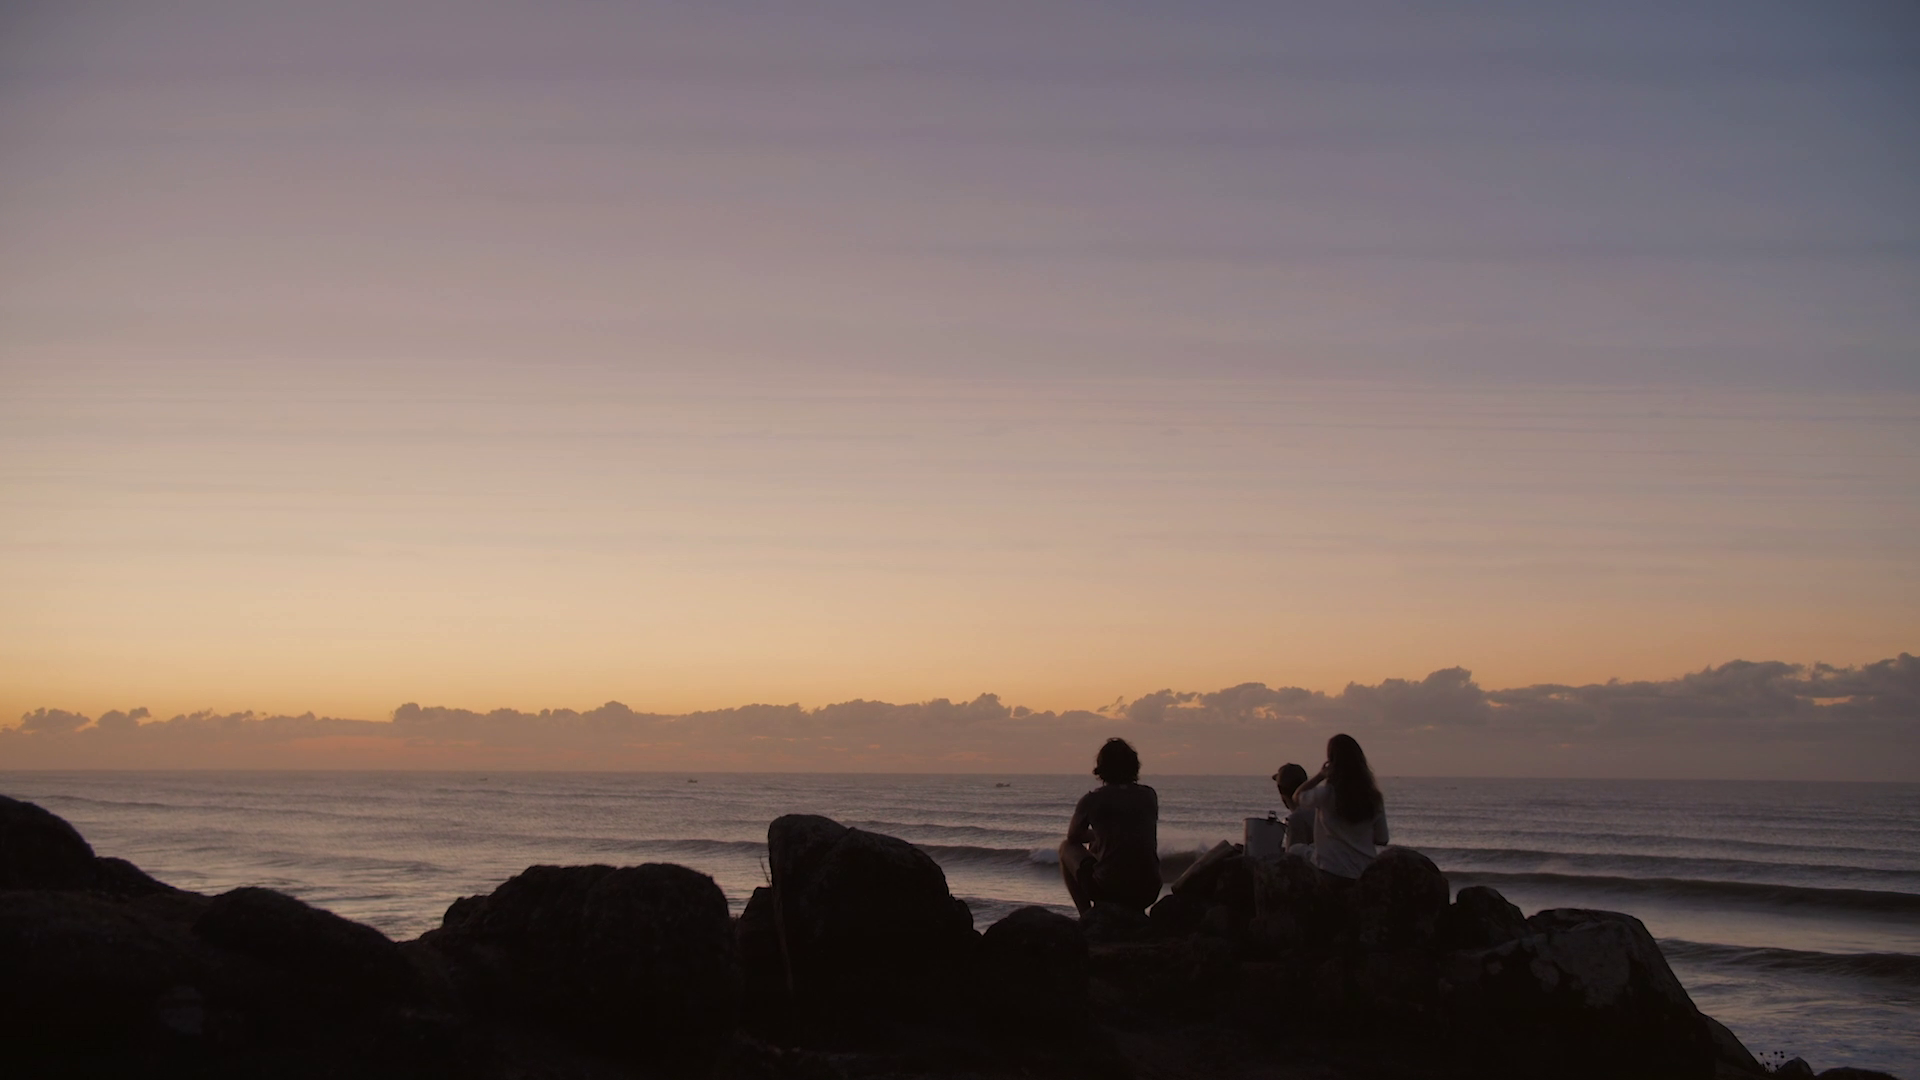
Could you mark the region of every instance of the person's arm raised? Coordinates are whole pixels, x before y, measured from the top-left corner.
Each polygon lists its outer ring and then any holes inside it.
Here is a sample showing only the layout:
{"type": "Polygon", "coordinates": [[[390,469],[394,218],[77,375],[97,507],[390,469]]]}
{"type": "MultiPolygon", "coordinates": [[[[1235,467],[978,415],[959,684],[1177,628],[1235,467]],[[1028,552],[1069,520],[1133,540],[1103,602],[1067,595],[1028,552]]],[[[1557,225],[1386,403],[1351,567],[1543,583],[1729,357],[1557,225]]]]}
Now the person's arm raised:
{"type": "Polygon", "coordinates": [[[1330,771],[1328,765],[1323,765],[1321,769],[1297,788],[1292,796],[1297,803],[1306,792],[1324,782],[1328,777],[1330,771]]]}

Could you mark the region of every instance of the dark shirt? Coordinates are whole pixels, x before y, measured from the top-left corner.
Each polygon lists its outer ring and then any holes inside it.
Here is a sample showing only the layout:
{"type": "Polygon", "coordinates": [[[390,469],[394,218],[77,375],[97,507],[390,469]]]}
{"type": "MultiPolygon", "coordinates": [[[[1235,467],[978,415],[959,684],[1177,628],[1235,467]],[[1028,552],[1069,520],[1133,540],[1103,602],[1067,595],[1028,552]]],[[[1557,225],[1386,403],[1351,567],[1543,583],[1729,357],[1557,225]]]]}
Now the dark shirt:
{"type": "Polygon", "coordinates": [[[1075,815],[1086,822],[1092,836],[1088,848],[1108,872],[1140,876],[1158,883],[1157,828],[1158,802],[1154,788],[1136,783],[1107,784],[1084,795],[1077,805],[1075,815]]]}

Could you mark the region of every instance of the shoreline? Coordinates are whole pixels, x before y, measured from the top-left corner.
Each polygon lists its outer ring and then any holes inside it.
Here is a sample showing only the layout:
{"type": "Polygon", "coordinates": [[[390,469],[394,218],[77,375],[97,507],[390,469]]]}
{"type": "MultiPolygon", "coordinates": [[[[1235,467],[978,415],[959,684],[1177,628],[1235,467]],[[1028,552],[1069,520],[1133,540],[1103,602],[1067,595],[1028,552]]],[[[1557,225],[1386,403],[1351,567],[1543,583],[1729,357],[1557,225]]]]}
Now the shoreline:
{"type": "MultiPolygon", "coordinates": [[[[237,889],[213,898],[174,890],[119,859],[100,859],[62,819],[8,799],[9,837],[30,817],[45,834],[71,834],[65,902],[49,901],[49,882],[0,881],[0,898],[17,921],[24,898],[40,897],[42,930],[56,912],[86,909],[102,919],[129,918],[191,954],[221,936],[219,910],[255,935],[250,958],[234,961],[232,933],[211,952],[243,968],[274,952],[284,969],[300,935],[318,925],[374,954],[402,958],[382,975],[413,1017],[433,1012],[470,1075],[476,1061],[527,1063],[525,1046],[486,1032],[501,1022],[542,1047],[533,1057],[604,1052],[568,1022],[521,1011],[524,979],[501,977],[501,954],[514,951],[511,911],[534,871],[575,880],[663,873],[703,896],[713,953],[700,978],[740,988],[715,1015],[735,1016],[708,1049],[713,1059],[687,1075],[807,1075],[823,1053],[867,1062],[848,1075],[981,1075],[1085,1075],[1052,1057],[1073,1046],[1127,1075],[1174,1075],[1195,1038],[1234,1049],[1219,1076],[1265,1063],[1275,1040],[1340,1075],[1524,1075],[1524,1056],[1563,1040],[1590,1041],[1603,1031],[1622,1052],[1688,1057],[1671,1075],[1766,1076],[1732,1035],[1697,1013],[1639,920],[1603,912],[1542,912],[1524,920],[1490,889],[1467,887],[1456,897],[1436,868],[1412,849],[1394,849],[1357,919],[1331,911],[1298,877],[1239,860],[1239,869],[1187,882],[1134,924],[1105,911],[1084,925],[1043,909],[1023,908],[985,928],[950,923],[954,901],[935,860],[906,842],[817,819],[779,819],[770,830],[771,878],[736,917],[710,877],[673,866],[534,868],[485,895],[453,901],[440,927],[405,943],[266,889],[237,889]],[[857,994],[826,1014],[795,994],[795,983],[874,959],[846,910],[883,911],[889,923],[919,911],[923,929],[953,925],[908,942],[939,954],[952,981],[978,989],[1008,964],[1041,964],[971,1003],[879,964],[890,997],[876,1003],[857,994]],[[1346,1058],[1299,1030],[1247,1012],[1245,994],[1319,1008],[1286,988],[1302,980],[1338,998],[1398,1015],[1402,1037],[1375,1043],[1371,1063],[1346,1058]],[[1613,942],[1600,956],[1637,956],[1645,972],[1612,986],[1613,1005],[1569,1007],[1546,988],[1501,985],[1489,951],[1533,951],[1577,980],[1598,978],[1569,942],[1613,942]],[[829,835],[824,851],[866,844],[899,880],[810,880],[782,827],[829,835]],[[1064,990],[1027,1003],[1030,1014],[1074,1013],[1077,1034],[1063,1042],[1020,1034],[1035,1016],[1006,1013],[1005,999],[1034,978],[1064,990]],[[1510,1043],[1516,1030],[1539,1036],[1502,1056],[1467,1052],[1444,1027],[1496,1023],[1510,1043]],[[931,1026],[958,1040],[945,1059],[900,1065],[899,1033],[931,1026]],[[896,1004],[919,995],[926,1010],[897,1016],[896,1004]],[[1185,1001],[1164,1000],[1169,981],[1187,987],[1185,1001]],[[1084,949],[1079,969],[1057,958],[1084,949]],[[780,948],[765,950],[769,923],[780,948]]],[[[162,1017],[200,1009],[202,1032],[217,989],[198,990],[200,1006],[181,1006],[176,988],[164,987],[144,1007],[162,1017]]],[[[293,979],[289,995],[312,1005],[314,972],[254,973],[255,980],[293,979]]],[[[649,1051],[611,1075],[654,1075],[649,1051]]],[[[253,1036],[247,1054],[285,1050],[253,1036]]],[[[821,1001],[852,991],[829,978],[821,1001]]],[[[139,1042],[131,1028],[107,1042],[139,1042]]]]}

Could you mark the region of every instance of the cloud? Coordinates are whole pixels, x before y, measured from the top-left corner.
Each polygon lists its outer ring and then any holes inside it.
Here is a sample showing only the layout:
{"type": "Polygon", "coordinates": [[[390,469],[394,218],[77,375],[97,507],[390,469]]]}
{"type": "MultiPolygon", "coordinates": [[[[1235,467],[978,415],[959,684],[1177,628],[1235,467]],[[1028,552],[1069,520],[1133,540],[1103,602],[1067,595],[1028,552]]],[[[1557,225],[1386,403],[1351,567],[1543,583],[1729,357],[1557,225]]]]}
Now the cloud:
{"type": "Polygon", "coordinates": [[[62,710],[42,708],[23,715],[18,731],[33,735],[50,736],[70,733],[91,722],[91,718],[62,710]]]}
{"type": "Polygon", "coordinates": [[[1438,670],[1422,678],[1350,684],[1337,693],[1246,683],[1211,692],[1161,690],[1092,710],[1040,711],[1007,705],[995,694],[903,704],[859,699],[817,707],[759,704],[684,714],[645,713],[615,701],[588,710],[476,710],[406,703],[386,721],[205,711],[154,720],[145,709],[109,712],[97,719],[57,709],[37,709],[0,734],[0,763],[46,767],[373,767],[974,771],[1082,771],[1101,739],[1114,734],[1133,739],[1164,772],[1264,771],[1284,758],[1314,759],[1326,735],[1345,730],[1362,739],[1384,772],[1468,775],[1825,776],[1920,780],[1920,660],[1906,653],[1856,668],[1735,661],[1669,680],[1483,689],[1463,667],[1438,670]]]}

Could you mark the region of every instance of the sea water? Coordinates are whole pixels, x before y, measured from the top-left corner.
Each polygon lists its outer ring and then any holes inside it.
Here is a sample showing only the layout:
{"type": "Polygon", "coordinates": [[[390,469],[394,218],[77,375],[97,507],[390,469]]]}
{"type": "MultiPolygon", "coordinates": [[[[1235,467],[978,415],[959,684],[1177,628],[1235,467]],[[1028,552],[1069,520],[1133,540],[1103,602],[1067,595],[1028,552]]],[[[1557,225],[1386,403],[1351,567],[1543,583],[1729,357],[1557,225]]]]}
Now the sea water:
{"type": "MultiPolygon", "coordinates": [[[[435,926],[455,897],[488,891],[530,864],[678,862],[714,876],[736,911],[766,878],[766,824],[783,813],[810,812],[915,842],[938,861],[980,928],[1026,903],[1069,911],[1054,851],[1074,801],[1093,783],[1088,776],[477,773],[0,772],[0,792],[39,803],[71,821],[102,855],[125,857],[167,883],[208,893],[251,884],[279,889],[405,940],[435,926]]],[[[1801,1055],[1821,1069],[1848,1063],[1920,1079],[1920,784],[1855,784],[1386,778],[1392,840],[1432,856],[1455,886],[1491,884],[1528,913],[1547,907],[1593,907],[1629,912],[1646,922],[1698,1006],[1732,1028],[1763,1059],[1801,1055]]],[[[1170,869],[1222,839],[1240,839],[1243,819],[1279,808],[1271,784],[1262,777],[1147,777],[1161,794],[1160,846],[1170,869]]]]}

